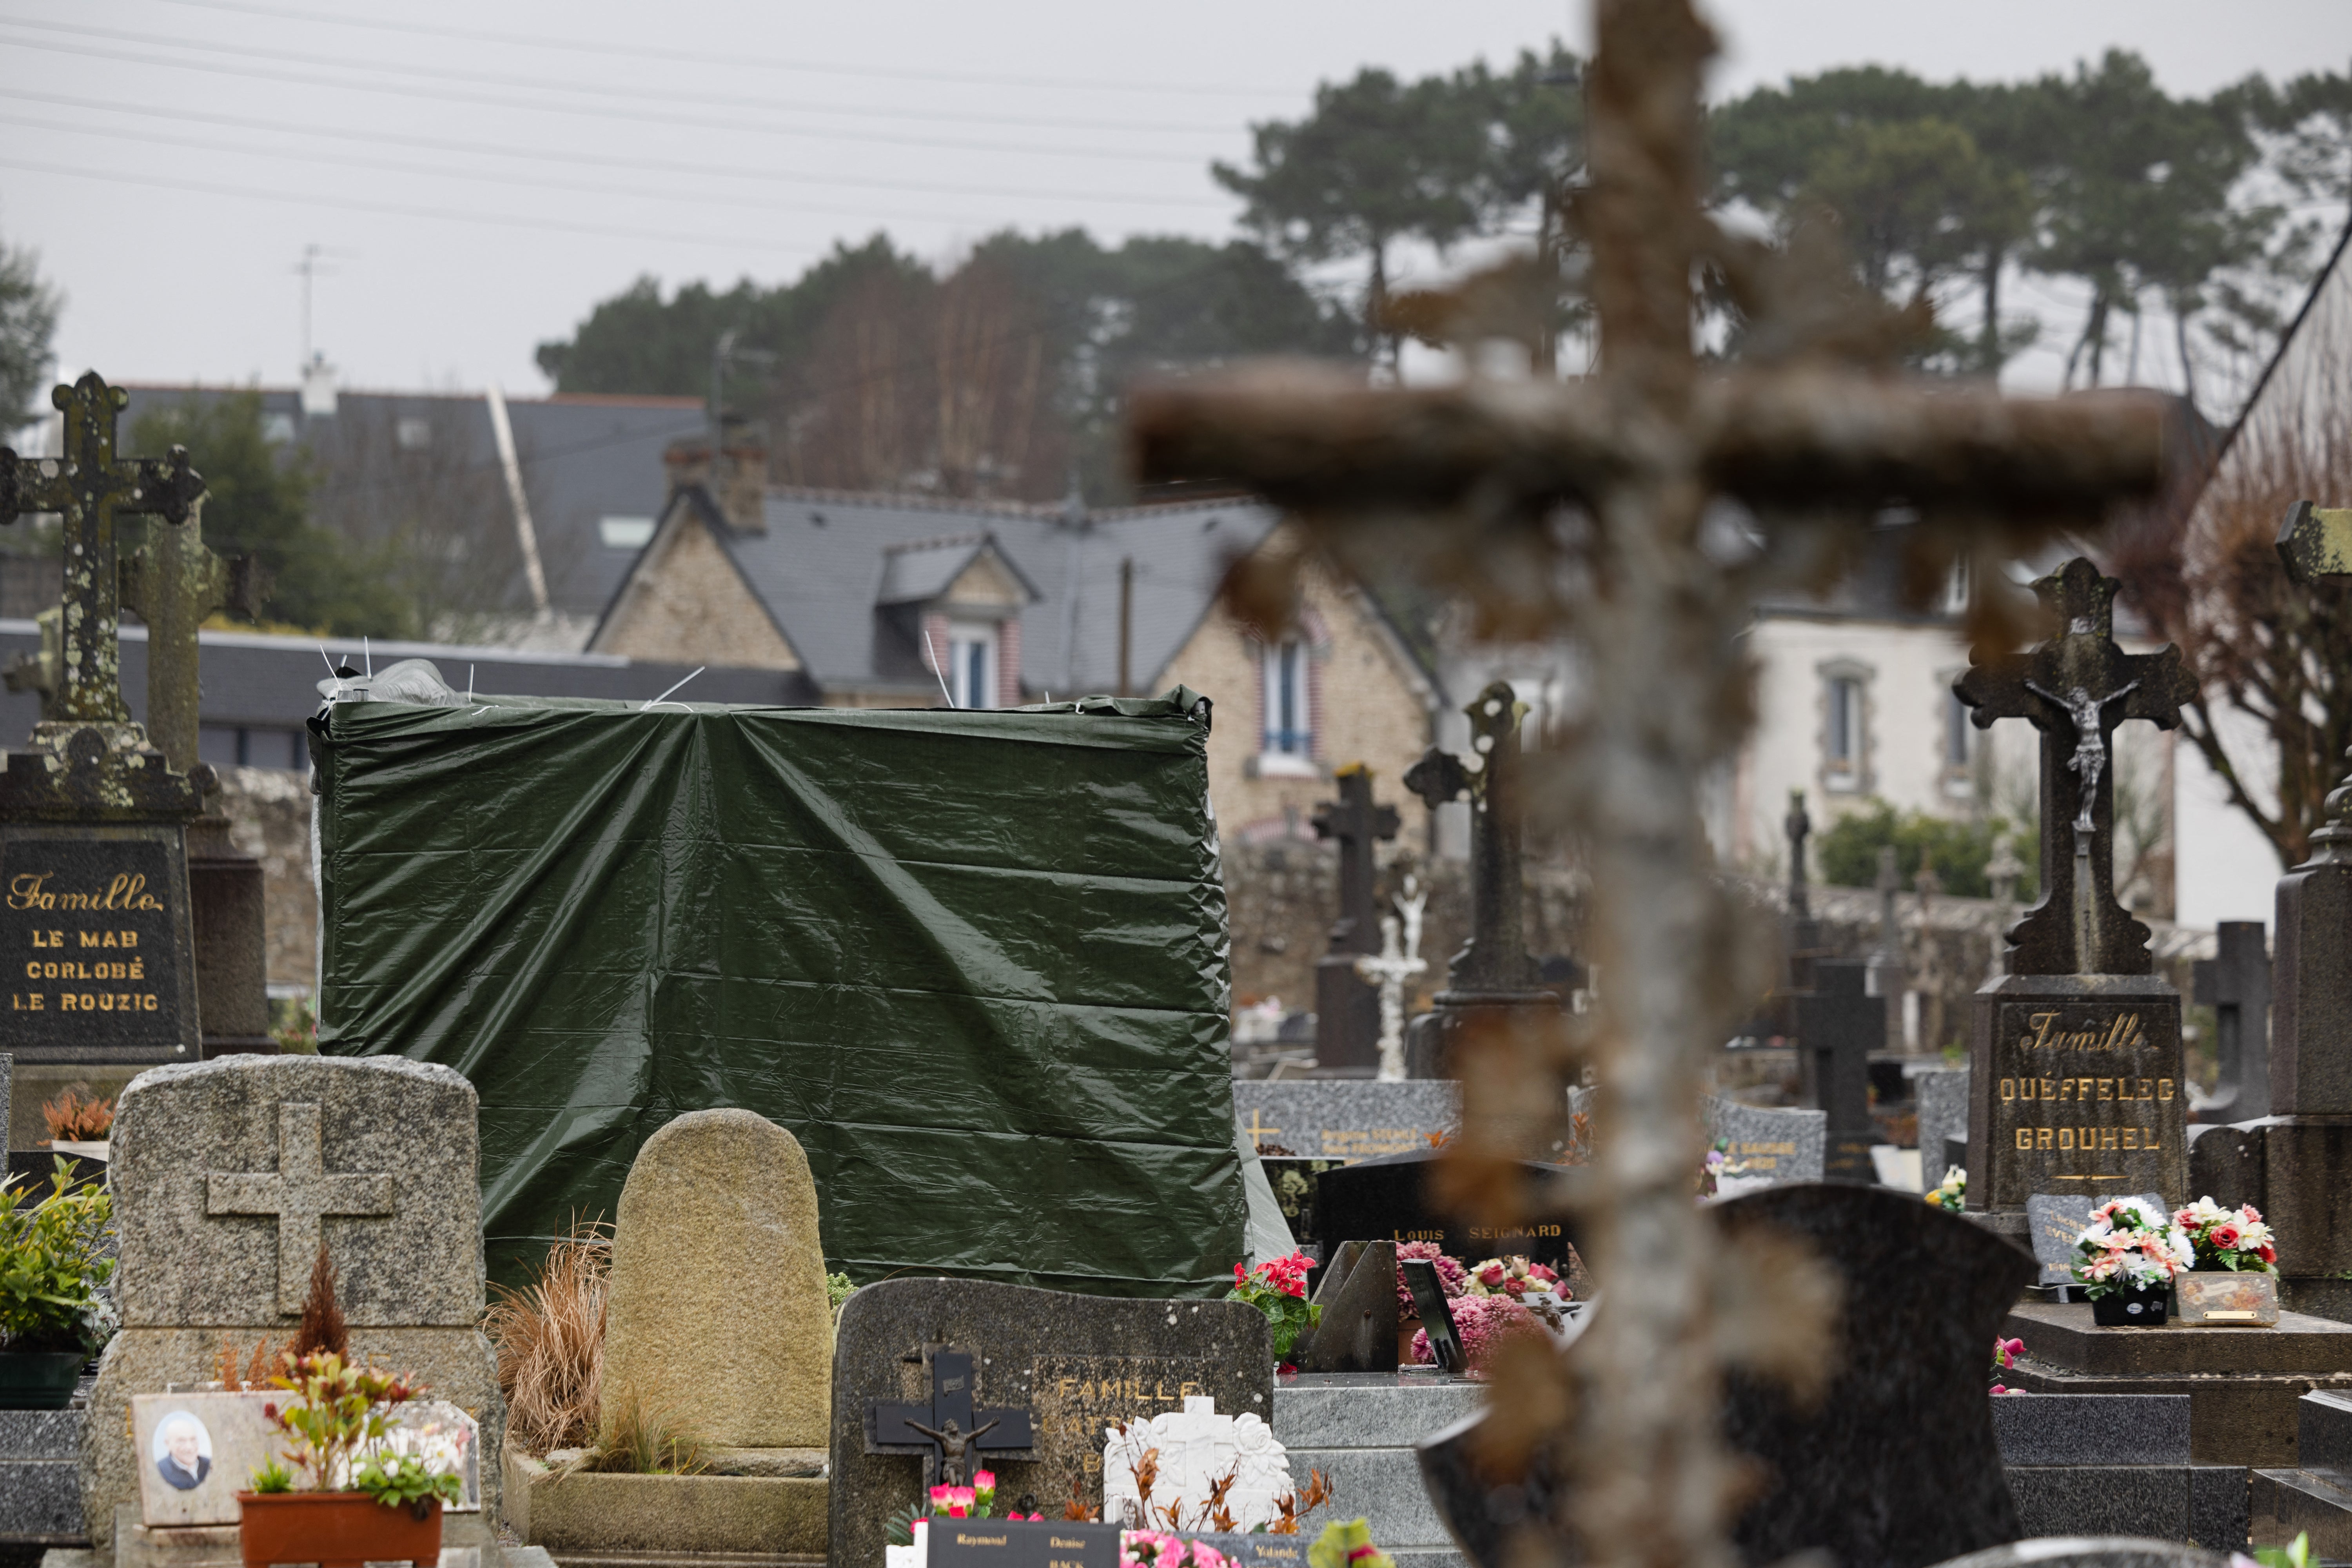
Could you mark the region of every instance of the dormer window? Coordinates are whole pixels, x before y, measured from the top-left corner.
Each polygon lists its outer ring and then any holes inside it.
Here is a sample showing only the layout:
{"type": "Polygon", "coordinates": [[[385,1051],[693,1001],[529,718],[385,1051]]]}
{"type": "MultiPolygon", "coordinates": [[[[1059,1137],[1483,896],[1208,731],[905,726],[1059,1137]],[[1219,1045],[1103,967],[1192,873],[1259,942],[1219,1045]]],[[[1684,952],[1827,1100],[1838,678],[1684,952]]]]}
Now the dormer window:
{"type": "Polygon", "coordinates": [[[949,682],[953,703],[958,709],[983,709],[996,706],[997,684],[997,629],[993,625],[951,623],[949,631],[949,682]]]}

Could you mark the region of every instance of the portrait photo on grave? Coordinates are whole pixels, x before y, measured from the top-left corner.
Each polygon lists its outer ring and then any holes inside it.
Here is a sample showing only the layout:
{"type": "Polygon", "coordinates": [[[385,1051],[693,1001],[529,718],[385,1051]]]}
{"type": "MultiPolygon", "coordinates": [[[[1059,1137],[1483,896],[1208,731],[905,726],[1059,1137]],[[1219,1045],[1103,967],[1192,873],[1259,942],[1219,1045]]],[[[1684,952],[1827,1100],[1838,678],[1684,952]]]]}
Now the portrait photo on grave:
{"type": "Polygon", "coordinates": [[[131,1404],[136,1451],[142,1458],[140,1489],[142,1521],[151,1528],[235,1524],[240,1517],[236,1493],[250,1488],[252,1472],[272,1458],[281,1436],[264,1411],[274,1396],[264,1393],[205,1393],[136,1394],[131,1404]]]}

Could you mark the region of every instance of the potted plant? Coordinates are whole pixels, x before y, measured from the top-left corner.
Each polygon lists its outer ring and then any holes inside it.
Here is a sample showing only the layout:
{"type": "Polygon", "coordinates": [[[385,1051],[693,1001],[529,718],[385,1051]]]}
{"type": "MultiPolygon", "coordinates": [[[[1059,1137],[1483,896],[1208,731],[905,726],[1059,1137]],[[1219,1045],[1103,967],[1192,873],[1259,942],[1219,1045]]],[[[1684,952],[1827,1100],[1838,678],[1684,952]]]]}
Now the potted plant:
{"type": "Polygon", "coordinates": [[[384,1445],[390,1410],[423,1391],[402,1378],[350,1364],[332,1351],[316,1351],[299,1359],[288,1356],[285,1373],[271,1382],[293,1397],[265,1405],[264,1413],[289,1439],[293,1470],[273,1460],[253,1474],[253,1489],[241,1492],[241,1554],[247,1568],[264,1568],[276,1563],[410,1562],[429,1568],[439,1561],[443,1505],[462,1497],[462,1482],[455,1474],[436,1474],[415,1455],[394,1455],[384,1445]]]}
{"type": "Polygon", "coordinates": [[[2208,1196],[2175,1212],[2174,1222],[2189,1239],[2194,1259],[2190,1268],[2174,1279],[2176,1311],[2183,1322],[2214,1325],[2275,1326],[2278,1306],[2273,1235],[2251,1204],[2233,1210],[2222,1208],[2208,1196]]]}
{"type": "Polygon", "coordinates": [[[1278,1364],[1286,1357],[1303,1331],[1319,1321],[1321,1308],[1306,1300],[1306,1274],[1317,1264],[1302,1253],[1296,1253],[1269,1260],[1251,1268],[1238,1263],[1234,1267],[1235,1284],[1226,1299],[1245,1301],[1258,1308],[1270,1322],[1273,1354],[1278,1364]]]}
{"type": "Polygon", "coordinates": [[[105,1228],[110,1219],[110,1199],[104,1187],[73,1187],[69,1165],[59,1160],[47,1197],[29,1202],[36,1189],[0,1180],[0,1409],[60,1409],[68,1406],[82,1368],[110,1340],[120,1321],[105,1290],[115,1263],[101,1251],[105,1228]]]}
{"type": "Polygon", "coordinates": [[[2091,1299],[2095,1323],[2108,1327],[2160,1326],[2166,1322],[2173,1279],[2189,1266],[2192,1255],[2188,1237],[2161,1210],[2137,1198],[2122,1198],[2094,1210],[2088,1226],[2078,1236],[2073,1276],[2091,1299]]]}

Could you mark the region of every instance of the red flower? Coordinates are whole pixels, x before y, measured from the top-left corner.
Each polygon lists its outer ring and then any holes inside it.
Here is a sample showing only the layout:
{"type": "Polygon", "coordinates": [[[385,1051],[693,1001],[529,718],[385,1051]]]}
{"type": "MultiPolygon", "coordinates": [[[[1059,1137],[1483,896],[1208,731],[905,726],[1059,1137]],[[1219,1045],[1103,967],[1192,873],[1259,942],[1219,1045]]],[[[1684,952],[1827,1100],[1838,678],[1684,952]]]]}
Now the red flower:
{"type": "Polygon", "coordinates": [[[2209,1238],[2212,1244],[2223,1249],[2236,1248],[2242,1234],[2235,1223],[2224,1222],[2215,1226],[2209,1233],[2209,1238]]]}
{"type": "Polygon", "coordinates": [[[2275,1263],[2276,1256],[2274,1247],[2268,1243],[2264,1243],[2260,1248],[2260,1257],[2264,1263],[2275,1263]]]}

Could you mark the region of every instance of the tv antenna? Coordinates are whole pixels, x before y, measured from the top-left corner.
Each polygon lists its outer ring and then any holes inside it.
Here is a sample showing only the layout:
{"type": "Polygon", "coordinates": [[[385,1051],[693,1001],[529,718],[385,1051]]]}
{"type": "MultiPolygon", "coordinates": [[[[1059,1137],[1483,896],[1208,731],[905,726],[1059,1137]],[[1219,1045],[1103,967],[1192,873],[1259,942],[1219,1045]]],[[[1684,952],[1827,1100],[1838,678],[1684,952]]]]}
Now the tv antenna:
{"type": "Polygon", "coordinates": [[[302,279],[301,334],[301,364],[307,368],[314,359],[313,323],[313,295],[316,277],[336,275],[336,268],[330,264],[332,260],[355,258],[359,253],[353,250],[326,247],[312,241],[304,247],[302,258],[289,269],[302,279]]]}

